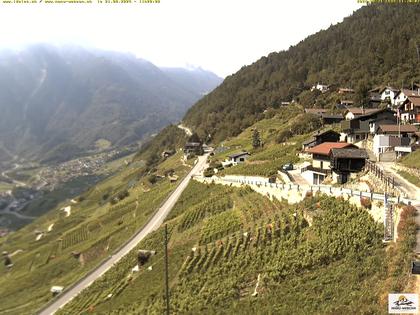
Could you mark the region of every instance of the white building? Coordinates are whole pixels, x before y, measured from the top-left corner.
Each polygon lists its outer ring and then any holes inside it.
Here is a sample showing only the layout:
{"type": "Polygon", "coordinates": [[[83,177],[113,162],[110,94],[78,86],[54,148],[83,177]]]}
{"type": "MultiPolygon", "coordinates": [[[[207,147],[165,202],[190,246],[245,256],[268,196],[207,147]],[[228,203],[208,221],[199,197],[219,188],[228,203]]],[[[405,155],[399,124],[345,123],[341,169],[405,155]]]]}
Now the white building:
{"type": "Polygon", "coordinates": [[[419,96],[420,94],[420,89],[415,91],[416,90],[402,89],[395,95],[393,104],[394,104],[397,106],[401,105],[407,100],[408,96],[419,96]]]}
{"type": "Polygon", "coordinates": [[[389,86],[385,86],[387,87],[382,88],[379,93],[380,93],[381,101],[385,102],[386,101],[390,101],[391,104],[394,105],[394,99],[397,94],[399,91],[399,90],[389,86]]]}
{"type": "Polygon", "coordinates": [[[225,162],[229,162],[233,165],[236,165],[240,163],[244,163],[248,158],[251,155],[247,152],[242,152],[228,156],[229,160],[225,162]]]}
{"type": "Polygon", "coordinates": [[[323,93],[328,91],[329,90],[329,86],[327,85],[325,85],[317,83],[316,85],[312,86],[311,91],[314,91],[316,89],[322,92],[323,93]]]}

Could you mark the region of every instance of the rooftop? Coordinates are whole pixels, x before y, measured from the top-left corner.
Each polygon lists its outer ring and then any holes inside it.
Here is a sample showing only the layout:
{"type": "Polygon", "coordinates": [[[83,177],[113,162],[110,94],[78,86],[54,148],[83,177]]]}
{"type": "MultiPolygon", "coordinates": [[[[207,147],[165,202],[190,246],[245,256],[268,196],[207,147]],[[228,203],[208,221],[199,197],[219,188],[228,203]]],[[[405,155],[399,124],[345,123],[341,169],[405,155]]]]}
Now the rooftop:
{"type": "Polygon", "coordinates": [[[381,109],[373,108],[347,108],[346,113],[350,112],[354,114],[355,115],[363,115],[376,113],[381,111],[381,109]]]}
{"type": "Polygon", "coordinates": [[[331,150],[334,149],[339,149],[351,147],[354,147],[354,145],[349,143],[343,142],[325,142],[318,145],[307,150],[306,152],[314,154],[324,155],[328,156],[329,155],[331,150]]]}
{"type": "Polygon", "coordinates": [[[408,101],[412,103],[416,106],[420,106],[420,96],[418,95],[414,96],[408,95],[410,96],[407,96],[408,101]]]}
{"type": "Polygon", "coordinates": [[[201,143],[195,142],[189,142],[184,145],[187,147],[197,147],[201,146],[201,143]]]}
{"type": "Polygon", "coordinates": [[[419,91],[415,90],[403,89],[399,91],[400,92],[396,94],[394,98],[396,98],[399,94],[404,93],[405,96],[420,96],[419,91]]]}
{"type": "Polygon", "coordinates": [[[390,86],[386,86],[384,87],[378,92],[381,93],[385,90],[387,89],[393,91],[393,92],[397,92],[400,90],[398,89],[390,86]]]}
{"type": "Polygon", "coordinates": [[[412,125],[403,125],[389,124],[387,125],[379,125],[379,129],[383,131],[384,132],[401,132],[414,133],[418,131],[416,127],[412,125]]]}
{"type": "Polygon", "coordinates": [[[366,150],[365,149],[353,148],[334,148],[332,149],[331,150],[331,156],[334,158],[353,158],[366,159],[368,158],[368,154],[366,150]]]}
{"type": "Polygon", "coordinates": [[[319,108],[306,108],[305,111],[305,113],[315,114],[319,114],[328,112],[328,110],[327,109],[319,108]]]}
{"type": "Polygon", "coordinates": [[[234,154],[233,154],[228,157],[231,158],[233,159],[241,156],[247,155],[251,155],[247,152],[242,152],[234,154]]]}

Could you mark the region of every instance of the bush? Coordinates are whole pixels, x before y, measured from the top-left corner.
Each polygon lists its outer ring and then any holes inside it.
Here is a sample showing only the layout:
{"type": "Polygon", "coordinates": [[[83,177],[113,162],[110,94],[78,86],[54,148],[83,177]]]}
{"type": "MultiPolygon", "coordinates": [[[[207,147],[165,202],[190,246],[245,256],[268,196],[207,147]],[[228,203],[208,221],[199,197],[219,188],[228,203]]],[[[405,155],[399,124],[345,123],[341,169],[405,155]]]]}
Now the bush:
{"type": "Polygon", "coordinates": [[[118,195],[118,199],[121,200],[122,200],[129,196],[129,194],[128,190],[123,190],[125,191],[121,191],[118,195]]]}
{"type": "Polygon", "coordinates": [[[156,183],[157,182],[157,178],[156,175],[153,174],[149,176],[148,179],[149,183],[153,184],[152,185],[156,183]]]}
{"type": "Polygon", "coordinates": [[[365,197],[361,197],[360,200],[361,205],[365,208],[370,210],[372,207],[372,203],[370,199],[365,197]]]}
{"type": "Polygon", "coordinates": [[[212,177],[215,173],[214,174],[214,169],[209,167],[210,168],[208,168],[205,170],[203,175],[206,177],[212,177]]]}

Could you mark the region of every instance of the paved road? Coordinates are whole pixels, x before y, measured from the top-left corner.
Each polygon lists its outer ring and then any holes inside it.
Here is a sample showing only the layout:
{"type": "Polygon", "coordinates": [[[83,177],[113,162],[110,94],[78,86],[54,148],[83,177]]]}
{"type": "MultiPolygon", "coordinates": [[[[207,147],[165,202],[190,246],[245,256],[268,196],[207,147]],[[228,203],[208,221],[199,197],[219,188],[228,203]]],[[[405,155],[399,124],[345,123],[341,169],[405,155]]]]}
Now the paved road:
{"type": "Polygon", "coordinates": [[[179,124],[178,127],[179,128],[185,131],[185,132],[188,137],[192,136],[193,133],[192,133],[191,129],[187,127],[182,125],[183,124],[179,124]]]}
{"type": "Polygon", "coordinates": [[[76,296],[84,289],[86,288],[107,271],[123,257],[129,253],[134,247],[150,233],[158,228],[162,223],[179,198],[181,194],[187,186],[192,176],[202,169],[206,162],[208,155],[200,156],[197,163],[176,189],[153,217],[142,230],[137,233],[131,240],[116,253],[87,276],[76,284],[69,290],[60,295],[55,301],[39,313],[41,315],[53,314],[76,296]]]}

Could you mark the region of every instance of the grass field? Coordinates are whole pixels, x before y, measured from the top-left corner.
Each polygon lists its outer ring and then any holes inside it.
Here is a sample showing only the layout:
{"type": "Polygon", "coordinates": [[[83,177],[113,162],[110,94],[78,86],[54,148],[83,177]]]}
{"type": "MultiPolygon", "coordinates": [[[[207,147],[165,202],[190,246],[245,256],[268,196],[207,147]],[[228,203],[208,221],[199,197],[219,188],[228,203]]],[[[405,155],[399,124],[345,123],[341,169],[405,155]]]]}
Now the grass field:
{"type": "Polygon", "coordinates": [[[420,178],[405,171],[400,170],[398,173],[407,180],[418,187],[420,187],[420,178]]]}
{"type": "Polygon", "coordinates": [[[401,161],[402,164],[408,167],[420,169],[420,150],[418,150],[411,153],[404,157],[401,161]]]}

